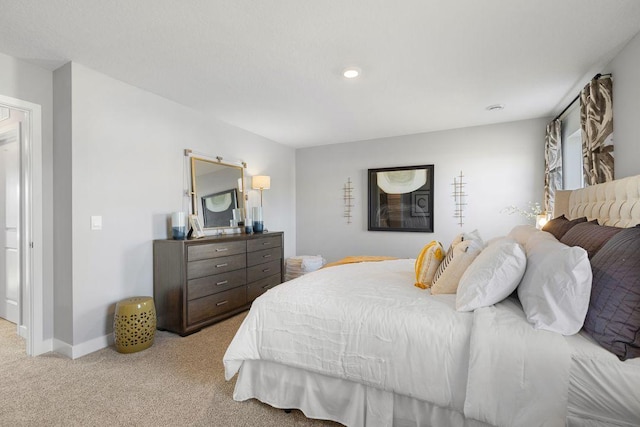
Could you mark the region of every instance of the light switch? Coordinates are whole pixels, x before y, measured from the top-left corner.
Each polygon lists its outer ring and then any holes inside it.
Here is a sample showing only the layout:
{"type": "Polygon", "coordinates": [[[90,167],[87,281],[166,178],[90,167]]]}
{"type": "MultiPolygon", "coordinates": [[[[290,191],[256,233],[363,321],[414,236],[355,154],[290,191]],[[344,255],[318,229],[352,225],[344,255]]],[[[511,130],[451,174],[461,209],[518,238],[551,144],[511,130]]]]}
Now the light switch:
{"type": "Polygon", "coordinates": [[[101,230],[102,228],[102,216],[91,216],[91,230],[101,230]]]}

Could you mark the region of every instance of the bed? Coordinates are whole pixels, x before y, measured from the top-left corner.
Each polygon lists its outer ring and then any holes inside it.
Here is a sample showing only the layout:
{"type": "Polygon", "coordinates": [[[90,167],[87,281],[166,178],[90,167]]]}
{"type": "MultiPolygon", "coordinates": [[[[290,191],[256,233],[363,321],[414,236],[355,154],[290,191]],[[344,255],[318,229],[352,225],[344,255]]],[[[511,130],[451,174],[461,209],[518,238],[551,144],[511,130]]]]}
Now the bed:
{"type": "MultiPolygon", "coordinates": [[[[612,259],[608,253],[628,249],[636,253],[635,225],[640,223],[640,175],[557,195],[555,218],[544,232],[528,226],[515,227],[506,237],[483,244],[460,277],[458,293],[435,293],[436,279],[431,291],[414,286],[416,261],[404,259],[345,264],[326,268],[280,285],[257,298],[223,358],[227,381],[238,375],[233,398],[242,401],[254,398],[280,409],[298,408],[310,418],[332,420],[350,426],[553,426],[640,425],[640,341],[638,303],[639,299],[637,267],[629,264],[631,255],[612,259]],[[495,271],[489,275],[478,266],[490,258],[493,265],[507,266],[512,258],[495,260],[499,245],[520,251],[527,264],[512,289],[501,288],[496,302],[460,311],[462,295],[489,293],[489,285],[499,285],[495,271]],[[613,273],[626,272],[624,293],[606,270],[611,263],[621,267],[613,273]],[[618,320],[620,313],[626,313],[624,328],[612,332],[606,329],[618,320]],[[471,288],[467,284],[485,279],[481,287],[471,288]],[[620,305],[615,311],[610,305],[617,297],[620,305]],[[599,235],[597,245],[589,237],[599,235]]],[[[451,248],[473,247],[469,235],[466,246],[459,242],[451,248]]]]}

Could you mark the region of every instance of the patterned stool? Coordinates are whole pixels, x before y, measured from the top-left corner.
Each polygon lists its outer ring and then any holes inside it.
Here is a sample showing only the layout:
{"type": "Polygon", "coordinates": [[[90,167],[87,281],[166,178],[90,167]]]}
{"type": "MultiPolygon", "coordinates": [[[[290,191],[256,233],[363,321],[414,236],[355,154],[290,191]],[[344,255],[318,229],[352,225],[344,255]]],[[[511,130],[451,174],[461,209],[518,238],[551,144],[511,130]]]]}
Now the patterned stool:
{"type": "Polygon", "coordinates": [[[134,353],[145,349],[151,346],[154,340],[156,327],[156,314],[155,307],[152,297],[134,297],[122,300],[116,303],[113,328],[114,332],[114,338],[116,350],[121,353],[134,353]]]}

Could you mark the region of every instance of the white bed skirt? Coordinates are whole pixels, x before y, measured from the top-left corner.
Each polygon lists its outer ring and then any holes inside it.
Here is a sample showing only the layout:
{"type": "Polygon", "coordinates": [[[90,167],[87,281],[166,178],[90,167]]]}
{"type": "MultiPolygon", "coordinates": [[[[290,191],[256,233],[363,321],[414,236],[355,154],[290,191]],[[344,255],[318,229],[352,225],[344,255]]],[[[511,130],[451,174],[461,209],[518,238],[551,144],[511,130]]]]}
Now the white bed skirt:
{"type": "Polygon", "coordinates": [[[427,402],[381,390],[361,384],[267,361],[255,360],[244,360],[240,369],[233,396],[235,401],[243,401],[254,398],[277,408],[288,409],[298,408],[309,418],[322,419],[336,421],[348,426],[385,427],[424,426],[487,427],[485,423],[464,418],[463,414],[452,409],[439,407],[427,402]]]}

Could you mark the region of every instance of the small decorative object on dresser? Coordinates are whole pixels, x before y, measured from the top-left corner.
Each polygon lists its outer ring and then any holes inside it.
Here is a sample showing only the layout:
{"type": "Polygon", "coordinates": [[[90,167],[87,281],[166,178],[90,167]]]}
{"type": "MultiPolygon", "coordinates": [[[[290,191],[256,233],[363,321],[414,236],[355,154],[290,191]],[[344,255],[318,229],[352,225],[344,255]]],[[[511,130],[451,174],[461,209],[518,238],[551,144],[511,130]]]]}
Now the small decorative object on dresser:
{"type": "Polygon", "coordinates": [[[193,214],[189,216],[189,218],[190,226],[192,230],[192,235],[189,237],[200,238],[205,236],[205,234],[203,228],[198,216],[193,214]]]}
{"type": "Polygon", "coordinates": [[[214,236],[208,236],[199,240],[155,240],[153,245],[154,251],[154,298],[158,317],[157,324],[158,329],[171,331],[183,336],[196,332],[206,326],[229,317],[249,308],[253,300],[269,289],[283,282],[283,232],[270,232],[259,234],[241,234],[214,236]]]}
{"type": "Polygon", "coordinates": [[[253,207],[252,211],[253,221],[253,232],[256,233],[262,233],[264,230],[263,214],[262,207],[253,207]]]}
{"type": "Polygon", "coordinates": [[[186,237],[186,217],[184,212],[174,212],[171,217],[172,233],[173,239],[178,240],[184,240],[186,237]]]}

